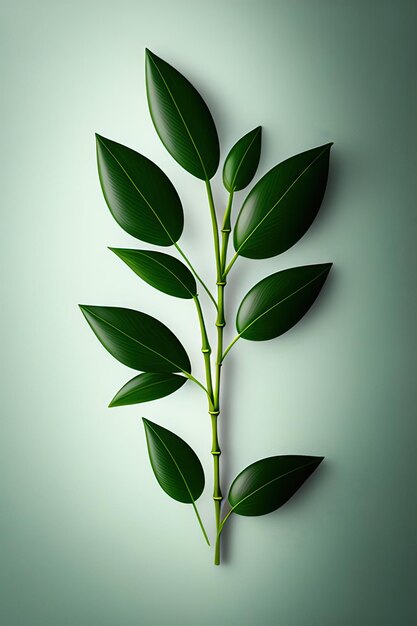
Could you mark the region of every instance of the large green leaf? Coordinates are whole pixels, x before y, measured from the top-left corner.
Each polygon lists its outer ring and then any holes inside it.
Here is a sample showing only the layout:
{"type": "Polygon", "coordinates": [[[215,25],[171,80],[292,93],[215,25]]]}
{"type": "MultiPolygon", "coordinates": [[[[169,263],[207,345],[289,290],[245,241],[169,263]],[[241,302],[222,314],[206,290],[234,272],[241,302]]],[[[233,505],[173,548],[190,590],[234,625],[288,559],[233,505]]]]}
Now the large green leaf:
{"type": "Polygon", "coordinates": [[[276,166],[261,178],[249,193],[241,208],[234,231],[234,246],[237,253],[242,256],[252,258],[267,258],[282,253],[296,243],[311,225],[320,207],[327,183],[330,149],[331,143],[294,156],[276,166]]]}
{"type": "Polygon", "coordinates": [[[248,466],[234,480],[229,490],[228,499],[234,513],[245,516],[258,516],[272,512],[288,501],[318,466],[324,457],[286,455],[265,458],[248,466]]]}
{"type": "Polygon", "coordinates": [[[159,373],[147,372],[138,375],[132,379],[119,390],[110,403],[108,407],[116,407],[135,404],[152,401],[170,395],[180,388],[187,380],[187,378],[170,373],[159,373]]]}
{"type": "Polygon", "coordinates": [[[150,160],[131,149],[96,134],[98,170],[103,193],[112,215],[122,228],[138,239],[162,246],[170,246],[180,238],[183,229],[184,219],[181,201],[173,185],[161,169],[150,160]]]}
{"type": "Polygon", "coordinates": [[[156,478],[163,490],[172,498],[182,503],[192,503],[199,498],[204,488],[205,480],[202,465],[192,448],[182,439],[170,431],[148,420],[143,418],[150,460],[156,478]]]}
{"type": "Polygon", "coordinates": [[[198,178],[203,180],[212,178],[217,170],[219,162],[219,143],[216,128],[209,109],[201,96],[190,82],[172,66],[147,49],[146,54],[146,79],[148,103],[152,119],[156,130],[163,144],[177,162],[185,169],[198,178]]]}
{"type": "Polygon", "coordinates": [[[256,172],[259,162],[261,150],[261,140],[262,128],[259,126],[242,137],[231,149],[226,158],[223,169],[223,179],[224,185],[229,192],[242,190],[251,182],[256,172]]]}
{"type": "Polygon", "coordinates": [[[137,370],[164,373],[184,371],[188,373],[192,372],[189,359],[182,345],[170,329],[156,319],[142,312],[126,308],[79,305],[87,321],[101,343],[114,357],[129,367],[137,370]]]}
{"type": "Polygon", "coordinates": [[[110,248],[113,252],[125,262],[135,273],[152,286],[167,294],[181,298],[193,298],[197,292],[196,282],[190,271],[182,262],[171,256],[164,253],[152,251],[115,248],[110,248]]]}
{"type": "Polygon", "coordinates": [[[255,285],[246,295],[242,301],[237,314],[236,325],[239,335],[245,339],[257,341],[271,339],[284,333],[297,323],[306,313],[317,297],[326,279],[331,267],[331,263],[321,264],[297,267],[284,270],[273,274],[265,278],[255,285]]]}

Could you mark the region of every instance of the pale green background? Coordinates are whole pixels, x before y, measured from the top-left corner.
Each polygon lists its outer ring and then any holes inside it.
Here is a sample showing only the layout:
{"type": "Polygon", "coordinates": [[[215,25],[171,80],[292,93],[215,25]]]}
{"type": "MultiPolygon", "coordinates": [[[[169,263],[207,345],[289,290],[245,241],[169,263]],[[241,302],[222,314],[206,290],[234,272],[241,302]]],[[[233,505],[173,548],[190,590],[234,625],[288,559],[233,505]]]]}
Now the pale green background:
{"type": "MultiPolygon", "coordinates": [[[[3,357],[2,378],[1,625],[6,626],[203,626],[214,624],[253,626],[415,625],[416,609],[411,593],[416,590],[415,419],[414,317],[415,233],[416,98],[415,81],[415,2],[305,0],[268,2],[102,1],[16,1],[2,7],[2,262],[1,352],[3,357]],[[331,260],[336,265],[316,306],[294,330],[274,342],[238,342],[224,368],[226,391],[222,438],[225,486],[242,467],[264,456],[293,453],[326,455],[326,462],[292,502],[269,517],[233,519],[225,538],[224,565],[215,569],[190,507],[171,501],[159,488],[149,467],[140,417],[144,415],[183,435],[197,451],[208,473],[201,511],[212,536],[210,430],[203,396],[190,384],[171,397],[152,404],[111,410],[106,405],[118,388],[134,374],[104,352],[80,314],[77,302],[129,306],[161,318],[184,342],[201,376],[198,330],[192,304],[165,296],[139,281],[106,247],[138,244],[114,223],[102,198],[96,173],[94,131],[132,146],[156,161],[177,185],[186,210],[186,226],[181,242],[206,277],[213,279],[209,218],[202,184],[182,170],[164,150],[153,129],[145,102],[144,46],[172,62],[195,83],[207,99],[217,122],[223,155],[238,137],[260,123],[264,128],[264,147],[259,174],[291,154],[334,140],[329,187],[320,215],[305,237],[283,256],[263,261],[241,260],[230,275],[228,337],[233,337],[233,311],[242,296],[259,278],[285,267],[331,260]]],[[[226,198],[218,176],[214,191],[219,206],[226,198]]]]}

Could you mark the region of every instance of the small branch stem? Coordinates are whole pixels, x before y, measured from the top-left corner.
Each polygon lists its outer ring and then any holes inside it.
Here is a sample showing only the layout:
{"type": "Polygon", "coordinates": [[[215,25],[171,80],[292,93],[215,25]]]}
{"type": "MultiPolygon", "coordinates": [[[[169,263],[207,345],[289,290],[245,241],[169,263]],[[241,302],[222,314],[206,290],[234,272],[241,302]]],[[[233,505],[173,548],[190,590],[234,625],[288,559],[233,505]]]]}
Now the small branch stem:
{"type": "Polygon", "coordinates": [[[237,252],[236,252],[234,256],[232,258],[229,264],[226,268],[224,272],[224,276],[227,276],[238,257],[239,256],[237,252]]]}
{"type": "Polygon", "coordinates": [[[182,372],[186,378],[187,378],[199,386],[206,394],[209,399],[210,399],[210,396],[208,390],[202,383],[191,374],[183,370],[182,371],[182,372]]]}
{"type": "Polygon", "coordinates": [[[241,335],[239,333],[232,341],[226,349],[223,354],[223,360],[224,360],[226,356],[233,346],[240,338],[241,335]]]}
{"type": "Polygon", "coordinates": [[[192,504],[198,521],[203,534],[206,541],[209,546],[210,546],[210,542],[208,538],[207,534],[200,516],[196,505],[194,501],[193,500],[192,504]]]}
{"type": "Polygon", "coordinates": [[[233,508],[229,510],[229,511],[225,516],[217,528],[217,536],[216,543],[219,538],[225,524],[230,515],[233,513],[234,507],[233,508]]]}
{"type": "Polygon", "coordinates": [[[203,287],[217,310],[217,304],[215,299],[211,292],[205,283],[196,271],[190,261],[181,248],[178,243],[174,243],[174,246],[190,268],[193,273],[197,279],[203,287]]]}
{"type": "Polygon", "coordinates": [[[197,294],[194,299],[199,319],[202,342],[201,350],[203,354],[205,367],[206,379],[207,390],[209,399],[209,406],[212,407],[213,405],[213,390],[211,368],[211,348],[208,337],[207,333],[203,314],[200,302],[197,294]]]}

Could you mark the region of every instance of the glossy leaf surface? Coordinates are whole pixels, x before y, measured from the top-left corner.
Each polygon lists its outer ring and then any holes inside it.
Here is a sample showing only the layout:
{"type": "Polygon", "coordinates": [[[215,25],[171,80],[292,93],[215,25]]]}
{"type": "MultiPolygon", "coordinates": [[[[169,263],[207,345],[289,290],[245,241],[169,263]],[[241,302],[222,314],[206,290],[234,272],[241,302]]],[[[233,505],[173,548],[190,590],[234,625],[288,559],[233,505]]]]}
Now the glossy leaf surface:
{"type": "Polygon", "coordinates": [[[242,190],[250,183],[255,175],[260,160],[262,128],[259,126],[242,137],[231,149],[226,158],[223,169],[223,182],[225,187],[229,192],[242,190]]]}
{"type": "Polygon", "coordinates": [[[138,375],[132,379],[119,390],[110,403],[108,407],[117,407],[147,402],[165,397],[177,391],[187,380],[187,378],[169,373],[161,373],[147,372],[138,375]]]}
{"type": "Polygon", "coordinates": [[[164,373],[184,371],[190,373],[191,367],[189,359],[182,345],[170,329],[153,317],[142,312],[126,308],[79,305],[87,321],[95,334],[104,347],[118,360],[129,367],[141,371],[164,373]]]}
{"type": "Polygon", "coordinates": [[[185,169],[198,178],[203,180],[212,178],[218,168],[220,151],[219,142],[215,125],[209,109],[201,96],[195,88],[184,76],[168,63],[150,51],[146,49],[146,79],[148,103],[152,119],[156,130],[163,144],[177,162],[185,169]]]}
{"type": "Polygon", "coordinates": [[[277,509],[288,501],[318,466],[325,457],[302,456],[288,455],[271,457],[260,460],[248,466],[234,480],[229,491],[228,499],[234,513],[245,516],[257,516],[269,513],[277,509]]]}
{"type": "Polygon", "coordinates": [[[172,183],[161,169],[151,161],[128,147],[97,135],[96,136],[98,171],[104,197],[113,216],[120,226],[131,235],[143,241],[163,246],[170,246],[179,239],[183,229],[184,219],[181,201],[172,183]]]}
{"type": "Polygon", "coordinates": [[[152,251],[114,248],[109,248],[139,276],[149,284],[167,294],[181,298],[192,298],[197,292],[196,282],[191,272],[182,262],[171,256],[164,253],[152,251]]]}
{"type": "Polygon", "coordinates": [[[326,263],[287,269],[273,274],[263,279],[252,288],[243,299],[237,314],[236,326],[239,334],[245,339],[257,341],[275,338],[284,333],[296,324],[306,313],[317,297],[326,279],[331,267],[332,263],[326,263]]]}
{"type": "Polygon", "coordinates": [[[296,243],[311,225],[320,207],[327,183],[330,148],[332,144],[326,145],[298,154],[277,165],[261,178],[249,193],[241,208],[234,231],[234,246],[237,253],[242,256],[252,258],[267,258],[282,253],[296,243]]]}
{"type": "Polygon", "coordinates": [[[191,503],[199,498],[204,488],[205,480],[202,466],[197,456],[190,446],[182,439],[172,432],[148,420],[143,418],[150,460],[156,478],[163,490],[172,498],[182,503],[191,503]]]}

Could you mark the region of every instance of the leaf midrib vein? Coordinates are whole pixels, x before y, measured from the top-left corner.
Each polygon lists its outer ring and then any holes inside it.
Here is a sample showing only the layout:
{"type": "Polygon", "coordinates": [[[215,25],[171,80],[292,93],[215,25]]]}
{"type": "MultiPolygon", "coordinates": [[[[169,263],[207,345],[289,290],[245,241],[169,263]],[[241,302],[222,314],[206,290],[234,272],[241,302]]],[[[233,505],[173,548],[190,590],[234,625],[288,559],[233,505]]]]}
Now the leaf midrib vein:
{"type": "Polygon", "coordinates": [[[136,251],[137,253],[142,255],[146,257],[158,265],[163,268],[173,276],[186,290],[189,294],[190,294],[191,298],[195,296],[194,295],[189,289],[182,281],[172,270],[162,263],[156,259],[151,255],[144,251],[136,251]]]}
{"type": "Polygon", "coordinates": [[[126,170],[117,158],[105,143],[98,139],[102,146],[106,149],[117,164],[131,183],[135,189],[144,201],[148,206],[158,221],[172,243],[173,245],[175,242],[173,238],[167,229],[156,211],[135,183],[126,170]]]}
{"type": "Polygon", "coordinates": [[[147,425],[158,438],[168,453],[175,465],[184,483],[192,501],[192,502],[195,507],[195,501],[192,494],[187,482],[176,461],[174,457],[165,443],[160,436],[155,430],[149,423],[149,421],[147,421],[147,425]]]}
{"type": "Polygon", "coordinates": [[[272,306],[262,313],[246,326],[239,334],[241,336],[255,323],[265,315],[278,306],[304,289],[319,278],[326,272],[328,268],[324,268],[323,271],[318,274],[312,279],[290,294],[272,306]]]}
{"type": "MultiPolygon", "coordinates": [[[[167,380],[160,381],[162,380],[153,382],[149,383],[146,383],[142,385],[139,385],[139,391],[147,390],[153,387],[163,385],[166,381],[167,380]]],[[[138,387],[134,387],[136,388],[133,388],[129,391],[123,394],[122,398],[129,398],[133,395],[135,395],[138,391],[138,387]]],[[[123,387],[116,394],[115,398],[117,398],[118,394],[122,391],[123,387]]],[[[180,378],[177,374],[173,373],[170,375],[180,378]]],[[[183,380],[187,380],[185,377],[183,380]]],[[[127,386],[130,383],[126,383],[127,386]]],[[[131,382],[133,381],[128,381],[131,382]]]]}
{"type": "Polygon", "coordinates": [[[102,322],[106,324],[121,334],[127,337],[141,346],[152,352],[156,354],[169,363],[177,368],[185,374],[189,374],[177,364],[173,362],[162,354],[131,336],[112,324],[106,320],[90,310],[88,310],[91,315],[102,322]]]}
{"type": "Polygon", "coordinates": [[[273,479],[262,485],[249,494],[243,498],[236,504],[232,508],[229,513],[230,513],[243,502],[247,499],[274,482],[283,478],[297,471],[304,469],[305,468],[316,463],[312,461],[291,470],[273,479]]]}
{"type": "Polygon", "coordinates": [[[235,175],[233,179],[232,188],[234,191],[234,187],[237,176],[240,169],[243,163],[245,158],[253,143],[257,137],[260,131],[260,129],[258,129],[244,153],[237,168],[235,175]]]}
{"type": "Polygon", "coordinates": [[[152,57],[148,56],[157,70],[175,107],[182,122],[188,134],[194,148],[199,159],[206,179],[208,178],[204,163],[202,158],[191,133],[186,122],[183,117],[174,97],[159,68],[157,64],[152,57]]]}
{"type": "Polygon", "coordinates": [[[292,188],[298,181],[308,170],[324,153],[328,149],[328,145],[320,152],[320,153],[298,176],[272,207],[256,225],[241,244],[236,251],[236,255],[251,237],[254,233],[261,225],[289,192],[292,188]]]}

